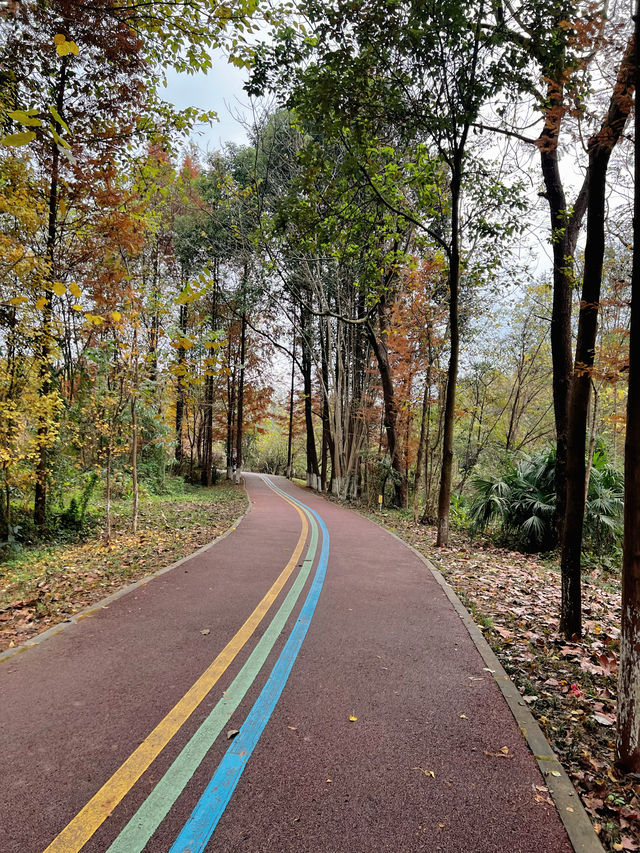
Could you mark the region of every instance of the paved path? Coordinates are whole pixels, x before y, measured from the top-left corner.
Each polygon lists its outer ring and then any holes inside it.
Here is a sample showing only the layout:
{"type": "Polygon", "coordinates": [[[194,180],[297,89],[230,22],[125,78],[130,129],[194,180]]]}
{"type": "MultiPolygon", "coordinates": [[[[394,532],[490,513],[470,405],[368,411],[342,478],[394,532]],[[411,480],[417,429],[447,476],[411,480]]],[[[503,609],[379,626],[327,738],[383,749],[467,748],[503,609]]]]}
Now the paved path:
{"type": "Polygon", "coordinates": [[[252,509],[234,531],[207,550],[33,647],[0,662],[0,850],[4,853],[140,853],[192,853],[202,850],[230,853],[412,853],[419,850],[464,853],[568,853],[572,850],[554,808],[539,797],[540,773],[496,684],[449,601],[416,555],[374,524],[280,479],[246,476],[252,509]]]}

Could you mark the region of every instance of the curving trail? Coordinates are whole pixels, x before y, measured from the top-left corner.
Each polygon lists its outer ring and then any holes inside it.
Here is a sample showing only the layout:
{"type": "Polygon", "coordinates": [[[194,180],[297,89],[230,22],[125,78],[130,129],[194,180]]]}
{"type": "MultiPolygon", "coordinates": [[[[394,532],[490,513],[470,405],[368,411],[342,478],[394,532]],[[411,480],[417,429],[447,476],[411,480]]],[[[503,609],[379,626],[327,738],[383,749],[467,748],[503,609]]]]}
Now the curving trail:
{"type": "Polygon", "coordinates": [[[569,853],[572,849],[555,809],[541,796],[542,776],[503,697],[454,608],[416,555],[372,523],[280,478],[246,475],[252,510],[230,534],[208,549],[32,647],[0,660],[0,778],[0,850],[4,853],[189,853],[202,851],[261,853],[410,853],[429,850],[456,853],[569,853]]]}

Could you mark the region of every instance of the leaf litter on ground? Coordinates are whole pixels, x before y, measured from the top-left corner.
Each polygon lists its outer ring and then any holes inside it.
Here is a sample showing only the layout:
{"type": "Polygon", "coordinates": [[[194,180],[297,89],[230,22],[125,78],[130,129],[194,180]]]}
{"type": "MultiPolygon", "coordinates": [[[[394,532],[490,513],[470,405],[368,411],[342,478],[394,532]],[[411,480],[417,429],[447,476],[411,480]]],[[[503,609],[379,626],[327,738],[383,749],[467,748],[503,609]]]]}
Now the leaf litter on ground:
{"type": "Polygon", "coordinates": [[[139,534],[131,533],[127,504],[114,515],[113,536],[108,544],[98,531],[84,541],[74,543],[26,548],[16,557],[0,564],[0,651],[16,646],[56,624],[68,620],[81,610],[103,599],[124,586],[151,574],[192,553],[225,532],[246,509],[246,493],[243,487],[224,484],[190,494],[144,501],[140,505],[139,534]]]}

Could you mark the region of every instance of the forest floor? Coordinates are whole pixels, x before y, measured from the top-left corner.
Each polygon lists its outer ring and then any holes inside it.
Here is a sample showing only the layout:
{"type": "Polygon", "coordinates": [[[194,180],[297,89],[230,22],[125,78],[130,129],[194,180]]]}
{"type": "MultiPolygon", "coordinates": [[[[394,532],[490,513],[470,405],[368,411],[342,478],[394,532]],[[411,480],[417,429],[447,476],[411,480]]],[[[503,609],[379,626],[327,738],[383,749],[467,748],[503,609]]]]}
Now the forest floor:
{"type": "Polygon", "coordinates": [[[138,532],[135,536],[131,530],[131,500],[115,501],[113,508],[113,530],[111,541],[107,543],[99,527],[81,541],[24,547],[0,563],[0,651],[20,644],[134,581],[146,576],[192,553],[224,532],[247,508],[245,488],[224,483],[210,488],[186,487],[183,494],[144,498],[140,503],[138,532]]]}
{"type": "Polygon", "coordinates": [[[387,511],[370,516],[424,554],[444,575],[472,615],[531,710],[573,782],[606,851],[640,851],[640,775],[618,776],[614,767],[616,695],[620,629],[620,576],[596,570],[583,573],[583,638],[578,642],[567,642],[557,634],[560,605],[560,577],[557,565],[541,562],[538,557],[498,548],[455,531],[449,548],[435,548],[435,529],[426,528],[397,512],[387,511]]]}

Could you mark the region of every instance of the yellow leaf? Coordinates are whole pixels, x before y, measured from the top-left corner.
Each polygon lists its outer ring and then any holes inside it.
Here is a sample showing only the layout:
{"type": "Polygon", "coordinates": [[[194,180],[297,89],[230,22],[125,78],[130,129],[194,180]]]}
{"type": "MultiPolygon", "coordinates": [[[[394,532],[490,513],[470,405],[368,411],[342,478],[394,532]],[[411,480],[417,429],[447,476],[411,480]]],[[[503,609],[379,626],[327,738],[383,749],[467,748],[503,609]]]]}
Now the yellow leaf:
{"type": "Polygon", "coordinates": [[[121,318],[122,317],[121,313],[117,311],[112,311],[111,314],[112,319],[114,322],[118,322],[121,318]]]}
{"type": "Polygon", "coordinates": [[[353,722],[357,721],[358,717],[352,714],[352,715],[349,716],[349,721],[353,722]]]}
{"type": "Polygon", "coordinates": [[[57,45],[63,44],[66,40],[66,37],[62,34],[58,34],[54,35],[54,43],[57,45]]]}
{"type": "Polygon", "coordinates": [[[7,113],[8,116],[24,126],[32,126],[39,127],[43,124],[41,120],[34,117],[22,110],[14,110],[7,113]]]}
{"type": "Polygon", "coordinates": [[[79,53],[79,49],[76,43],[72,41],[66,42],[69,46],[69,51],[75,55],[77,56],[79,53]]]}
{"type": "Polygon", "coordinates": [[[78,298],[81,296],[81,292],[80,288],[76,282],[72,281],[68,287],[69,292],[74,296],[78,298]]]}
{"type": "Polygon", "coordinates": [[[83,309],[82,305],[76,303],[72,305],[73,310],[78,311],[82,311],[83,309]]]}
{"type": "Polygon", "coordinates": [[[69,53],[69,48],[68,43],[65,41],[56,45],[56,49],[59,56],[63,57],[69,53]]]}
{"type": "Polygon", "coordinates": [[[10,304],[14,306],[18,306],[22,304],[27,301],[28,301],[26,297],[22,296],[17,296],[9,300],[9,304],[10,304]]]}
{"type": "Polygon", "coordinates": [[[0,139],[0,143],[4,146],[22,146],[27,144],[37,137],[34,131],[24,131],[13,134],[9,134],[0,139]]]}
{"type": "Polygon", "coordinates": [[[45,305],[46,305],[48,301],[46,297],[40,297],[36,302],[36,309],[39,310],[43,309],[45,305]]]}
{"type": "Polygon", "coordinates": [[[63,296],[66,292],[66,288],[63,284],[59,282],[55,282],[52,287],[54,293],[59,296],[63,296]]]}

